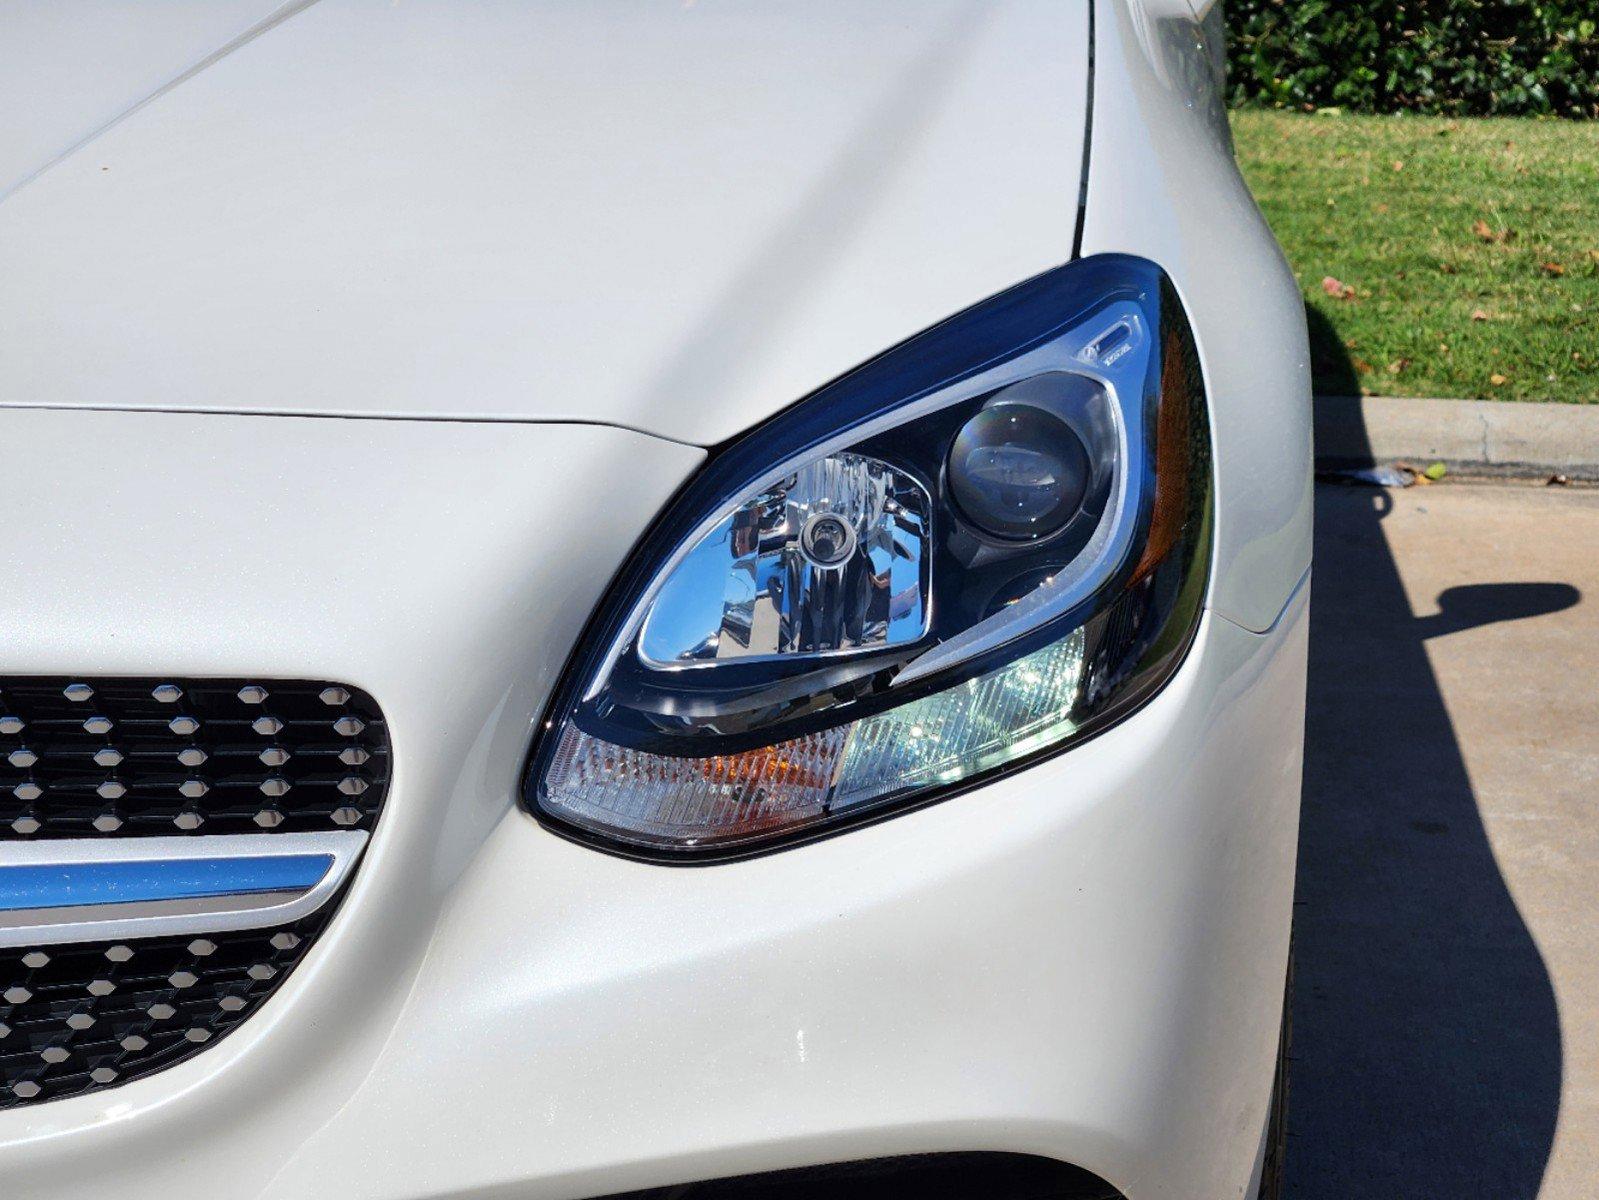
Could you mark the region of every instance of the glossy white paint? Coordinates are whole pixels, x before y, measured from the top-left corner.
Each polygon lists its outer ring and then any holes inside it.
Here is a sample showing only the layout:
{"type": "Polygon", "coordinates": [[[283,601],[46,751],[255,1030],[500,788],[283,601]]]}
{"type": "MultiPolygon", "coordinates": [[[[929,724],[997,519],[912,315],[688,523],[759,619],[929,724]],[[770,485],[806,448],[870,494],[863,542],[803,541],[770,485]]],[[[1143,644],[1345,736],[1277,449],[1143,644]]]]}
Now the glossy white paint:
{"type": "MultiPolygon", "coordinates": [[[[1078,197],[1087,88],[1085,5],[884,0],[863,6],[783,3],[393,4],[383,0],[324,0],[286,19],[150,103],[0,203],[0,404],[601,421],[705,445],[726,439],[887,347],[987,295],[1069,259],[1078,197]]],[[[0,8],[0,43],[26,38],[10,8],[0,8]]]]}
{"type": "Polygon", "coordinates": [[[1211,603],[1248,629],[1266,629],[1310,563],[1312,499],[1309,363],[1302,302],[1296,283],[1237,170],[1212,60],[1196,24],[1178,2],[1101,4],[1096,49],[1094,128],[1082,253],[1125,252],[1153,259],[1169,272],[1188,310],[1198,339],[1211,404],[1218,497],[1216,564],[1211,603]]]}
{"type": "Polygon", "coordinates": [[[398,754],[390,804],[336,925],[271,1003],[231,1038],[179,1067],[109,1092],[0,1114],[7,1200],[117,1193],[122,1196],[568,1198],[714,1173],[911,1150],[990,1147],[1053,1154],[1096,1169],[1135,1197],[1228,1196],[1258,1137],[1260,1024],[1239,1017],[1278,988],[1270,955],[1291,873],[1302,695],[1304,594],[1268,636],[1212,616],[1174,684],[1135,719],[1043,767],[895,821],[753,862],[701,869],[663,869],[609,858],[552,837],[512,806],[531,723],[588,608],[640,526],[699,453],[618,430],[156,414],[0,413],[14,508],[0,535],[0,670],[329,673],[382,697],[398,754]],[[620,460],[619,501],[574,520],[551,520],[620,460]]]}
{"type": "Polygon", "coordinates": [[[909,333],[1069,255],[1082,150],[1086,9],[1076,4],[681,6],[422,6],[322,0],[187,79],[0,202],[0,672],[337,677],[379,698],[397,753],[389,805],[334,925],[270,1002],[231,1037],[172,1070],[97,1094],[0,1113],[0,1175],[6,1200],[365,1197],[375,1200],[565,1200],[728,1173],[915,1151],[1001,1149],[1052,1155],[1096,1170],[1135,1200],[1237,1199],[1250,1187],[1264,1123],[1292,892],[1302,730],[1309,549],[1309,436],[1299,299],[1231,164],[1199,31],[1180,2],[1102,4],[1085,252],[1127,250],[1165,265],[1191,311],[1211,392],[1220,501],[1211,613],[1173,683],[1134,718],[1063,756],[923,811],[756,861],[682,870],[624,862],[559,840],[514,806],[533,725],[596,600],[644,527],[705,455],[689,444],[723,439],[909,333]],[[404,421],[99,409],[309,411],[456,419],[404,421]]]}
{"type": "Polygon", "coordinates": [[[115,0],[74,0],[70,5],[48,0],[9,0],[0,10],[0,125],[0,198],[95,134],[206,61],[215,53],[303,4],[264,0],[229,0],[131,5],[115,0]]]}

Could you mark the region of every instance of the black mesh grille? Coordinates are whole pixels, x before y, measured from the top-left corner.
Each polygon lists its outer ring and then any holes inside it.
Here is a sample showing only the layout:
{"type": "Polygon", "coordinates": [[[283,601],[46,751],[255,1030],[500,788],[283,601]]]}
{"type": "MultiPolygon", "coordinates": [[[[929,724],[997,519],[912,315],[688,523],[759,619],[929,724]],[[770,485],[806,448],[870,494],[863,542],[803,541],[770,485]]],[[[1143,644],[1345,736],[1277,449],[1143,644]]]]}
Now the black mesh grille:
{"type": "MultiPolygon", "coordinates": [[[[382,806],[390,773],[390,747],[382,713],[368,695],[339,683],[256,679],[0,677],[0,842],[372,829],[382,806]]],[[[334,910],[331,902],[317,914],[280,928],[0,950],[0,1109],[96,1090],[150,1074],[213,1044],[252,1013],[303,956],[334,910]]]]}
{"type": "Polygon", "coordinates": [[[371,829],[381,806],[389,775],[389,744],[382,714],[370,697],[343,684],[305,681],[31,677],[0,678],[0,840],[371,829]]]}
{"type": "Polygon", "coordinates": [[[313,916],[281,928],[0,950],[0,1109],[98,1090],[161,1070],[215,1042],[241,1023],[274,991],[303,956],[328,919],[332,904],[313,916]]]}

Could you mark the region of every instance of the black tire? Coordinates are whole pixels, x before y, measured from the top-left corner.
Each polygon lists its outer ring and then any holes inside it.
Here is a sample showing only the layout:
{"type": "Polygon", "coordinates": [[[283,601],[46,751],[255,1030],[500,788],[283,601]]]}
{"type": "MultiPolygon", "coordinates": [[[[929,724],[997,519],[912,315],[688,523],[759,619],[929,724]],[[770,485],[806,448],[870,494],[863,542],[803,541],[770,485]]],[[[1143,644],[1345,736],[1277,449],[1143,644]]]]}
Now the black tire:
{"type": "Polygon", "coordinates": [[[1280,1200],[1284,1193],[1284,1176],[1287,1145],[1287,1121],[1290,1085],[1289,1071],[1292,1036],[1292,1006],[1294,975],[1294,949],[1291,941],[1288,959],[1278,1055],[1271,1104],[1263,1167],[1258,1195],[1259,1200],[1280,1200]]]}

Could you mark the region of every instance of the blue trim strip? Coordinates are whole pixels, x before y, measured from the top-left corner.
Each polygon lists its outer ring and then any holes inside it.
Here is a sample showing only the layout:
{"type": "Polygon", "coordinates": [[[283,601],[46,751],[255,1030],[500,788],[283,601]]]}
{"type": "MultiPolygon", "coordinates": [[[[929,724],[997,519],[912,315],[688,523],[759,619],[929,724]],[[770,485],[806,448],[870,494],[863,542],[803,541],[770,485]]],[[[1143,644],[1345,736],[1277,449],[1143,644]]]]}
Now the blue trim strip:
{"type": "Polygon", "coordinates": [[[265,856],[5,865],[0,867],[0,912],[234,896],[271,892],[304,892],[316,886],[333,866],[334,857],[326,853],[265,856]]]}

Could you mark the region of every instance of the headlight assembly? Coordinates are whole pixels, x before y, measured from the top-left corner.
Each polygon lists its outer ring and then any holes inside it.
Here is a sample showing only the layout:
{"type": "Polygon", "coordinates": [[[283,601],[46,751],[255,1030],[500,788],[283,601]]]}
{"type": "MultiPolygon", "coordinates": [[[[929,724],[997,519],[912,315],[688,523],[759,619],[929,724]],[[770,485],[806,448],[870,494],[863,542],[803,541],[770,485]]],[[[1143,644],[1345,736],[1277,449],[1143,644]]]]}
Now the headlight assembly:
{"type": "Polygon", "coordinates": [[[1148,261],[1108,254],[1069,264],[1002,293],[880,356],[717,453],[663,513],[614,584],[559,687],[530,761],[526,800],[542,820],[571,835],[635,855],[694,860],[745,854],[937,799],[990,774],[1071,745],[1127,714],[1170,677],[1198,626],[1209,560],[1211,477],[1207,412],[1193,339],[1169,281],[1148,261]]]}

